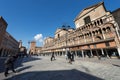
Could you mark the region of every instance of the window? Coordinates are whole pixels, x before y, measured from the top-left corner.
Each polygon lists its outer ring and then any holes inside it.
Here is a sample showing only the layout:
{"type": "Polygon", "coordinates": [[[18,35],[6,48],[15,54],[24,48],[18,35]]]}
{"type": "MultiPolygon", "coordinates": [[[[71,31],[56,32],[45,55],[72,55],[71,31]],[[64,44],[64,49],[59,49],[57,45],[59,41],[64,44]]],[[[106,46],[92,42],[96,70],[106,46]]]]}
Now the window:
{"type": "Polygon", "coordinates": [[[100,18],[100,23],[103,24],[102,18],[101,20],[100,18]]]}
{"type": "Polygon", "coordinates": [[[110,46],[109,42],[106,42],[105,44],[107,47],[110,46]]]}
{"type": "Polygon", "coordinates": [[[85,25],[86,24],[91,23],[90,16],[88,16],[84,18],[85,25]]]}
{"type": "Polygon", "coordinates": [[[58,38],[60,38],[60,34],[58,34],[58,38]]]}

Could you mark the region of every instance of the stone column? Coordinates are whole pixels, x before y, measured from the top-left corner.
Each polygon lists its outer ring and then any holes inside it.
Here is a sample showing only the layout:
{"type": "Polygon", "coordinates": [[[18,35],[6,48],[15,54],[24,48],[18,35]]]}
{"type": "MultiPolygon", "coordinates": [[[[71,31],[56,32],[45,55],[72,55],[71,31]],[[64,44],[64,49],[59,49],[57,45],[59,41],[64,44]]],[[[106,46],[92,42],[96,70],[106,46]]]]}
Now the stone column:
{"type": "Polygon", "coordinates": [[[115,28],[117,36],[120,36],[118,30],[119,27],[117,23],[115,23],[116,25],[115,24],[116,28],[115,28]]]}
{"type": "Polygon", "coordinates": [[[105,36],[103,30],[102,32],[102,28],[101,30],[103,38],[104,40],[105,38],[105,36]]]}
{"type": "Polygon", "coordinates": [[[84,51],[82,49],[82,56],[84,60],[84,51]]]}
{"type": "Polygon", "coordinates": [[[96,49],[96,54],[99,60],[102,58],[99,56],[99,55],[97,50],[96,49]]]}
{"type": "Polygon", "coordinates": [[[120,58],[120,47],[117,48],[117,50],[120,58]]]}
{"type": "Polygon", "coordinates": [[[104,55],[104,52],[102,48],[101,49],[102,55],[104,55]]]}
{"type": "Polygon", "coordinates": [[[75,56],[77,56],[77,51],[75,49],[75,56]]]}
{"type": "Polygon", "coordinates": [[[62,51],[62,55],[64,56],[64,51],[62,51]]]}
{"type": "Polygon", "coordinates": [[[83,35],[84,37],[84,42],[86,43],[85,35],[83,35]]]}
{"type": "Polygon", "coordinates": [[[106,49],[105,50],[107,57],[108,58],[110,58],[106,49]]]}
{"type": "Polygon", "coordinates": [[[93,35],[92,31],[91,33],[92,37],[92,41],[94,42],[95,41],[93,35]]]}
{"type": "Polygon", "coordinates": [[[91,55],[93,58],[93,54],[91,48],[90,51],[91,55]]]}

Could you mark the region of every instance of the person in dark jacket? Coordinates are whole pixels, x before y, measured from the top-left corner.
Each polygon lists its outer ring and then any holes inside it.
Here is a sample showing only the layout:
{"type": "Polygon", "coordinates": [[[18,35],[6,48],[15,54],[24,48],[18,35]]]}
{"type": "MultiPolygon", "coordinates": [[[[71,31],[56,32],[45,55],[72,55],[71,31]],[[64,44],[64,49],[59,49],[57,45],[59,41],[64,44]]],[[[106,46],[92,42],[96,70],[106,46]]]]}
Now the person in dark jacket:
{"type": "Polygon", "coordinates": [[[74,54],[75,53],[71,52],[71,60],[74,61],[74,54]]]}
{"type": "Polygon", "coordinates": [[[54,58],[55,61],[55,56],[53,51],[51,58],[51,60],[52,62],[54,58]]]}
{"type": "Polygon", "coordinates": [[[17,57],[18,56],[13,55],[15,56],[11,56],[9,55],[7,59],[6,58],[4,65],[5,63],[5,70],[4,74],[6,78],[9,73],[8,74],[8,70],[11,69],[15,74],[16,71],[14,69],[14,63],[17,57]]]}
{"type": "Polygon", "coordinates": [[[68,63],[72,64],[71,54],[69,50],[67,53],[67,55],[69,62],[68,63]]]}

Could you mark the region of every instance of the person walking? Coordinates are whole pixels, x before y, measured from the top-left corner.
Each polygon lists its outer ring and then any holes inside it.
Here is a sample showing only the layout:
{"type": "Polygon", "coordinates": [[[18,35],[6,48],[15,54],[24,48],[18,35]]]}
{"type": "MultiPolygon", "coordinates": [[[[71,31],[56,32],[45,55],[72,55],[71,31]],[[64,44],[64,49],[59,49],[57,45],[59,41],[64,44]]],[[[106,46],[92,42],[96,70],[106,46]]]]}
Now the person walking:
{"type": "Polygon", "coordinates": [[[68,57],[67,54],[65,54],[65,58],[67,61],[68,57]]]}
{"type": "Polygon", "coordinates": [[[74,54],[75,53],[71,52],[71,61],[74,61],[74,54]]]}
{"type": "Polygon", "coordinates": [[[54,52],[53,52],[51,57],[51,61],[53,61],[53,58],[55,60],[54,52]]]}
{"type": "Polygon", "coordinates": [[[14,63],[17,58],[17,56],[13,55],[14,56],[9,55],[5,61],[4,63],[5,65],[5,72],[4,73],[5,77],[7,77],[9,73],[8,72],[9,68],[10,69],[15,73],[17,72],[14,70],[14,63]]]}
{"type": "Polygon", "coordinates": [[[69,62],[68,63],[72,64],[71,54],[68,50],[67,55],[69,62]]]}

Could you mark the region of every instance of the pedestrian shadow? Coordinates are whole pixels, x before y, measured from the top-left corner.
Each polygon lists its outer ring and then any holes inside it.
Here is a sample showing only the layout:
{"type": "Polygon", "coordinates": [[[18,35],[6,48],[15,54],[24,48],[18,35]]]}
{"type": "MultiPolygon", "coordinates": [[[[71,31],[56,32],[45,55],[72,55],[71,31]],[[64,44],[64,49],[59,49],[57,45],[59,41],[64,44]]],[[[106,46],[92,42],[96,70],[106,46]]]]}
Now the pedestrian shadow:
{"type": "Polygon", "coordinates": [[[28,67],[23,67],[16,70],[16,72],[20,72],[33,66],[26,66],[28,67]]]}
{"type": "MultiPolygon", "coordinates": [[[[37,60],[41,60],[41,58],[31,57],[23,57],[25,58],[21,58],[17,60],[15,64],[15,68],[22,67],[23,65],[23,63],[24,63],[37,60]]],[[[30,66],[29,65],[29,67],[30,67],[30,66]]],[[[23,67],[23,68],[24,68],[25,67],[23,67]]]]}
{"type": "Polygon", "coordinates": [[[113,66],[120,67],[120,65],[112,64],[113,66]]]}
{"type": "MultiPolygon", "coordinates": [[[[15,68],[22,67],[23,66],[23,62],[24,63],[37,60],[41,60],[41,58],[37,57],[23,57],[25,58],[19,57],[21,58],[17,58],[17,60],[15,62],[14,68],[17,69],[15,68]]],[[[0,64],[0,73],[4,72],[5,69],[3,68],[5,68],[4,63],[5,59],[1,59],[0,64]]]]}
{"type": "Polygon", "coordinates": [[[49,71],[40,71],[26,72],[22,74],[15,75],[9,78],[3,80],[104,80],[104,79],[94,76],[84,72],[76,70],[77,69],[73,69],[71,70],[63,70],[49,71]]]}
{"type": "Polygon", "coordinates": [[[87,67],[83,66],[80,67],[83,68],[86,72],[90,72],[90,71],[87,67]]]}
{"type": "Polygon", "coordinates": [[[32,56],[34,57],[24,57],[22,61],[22,63],[24,63],[37,60],[42,60],[42,58],[36,57],[32,56]]]}

